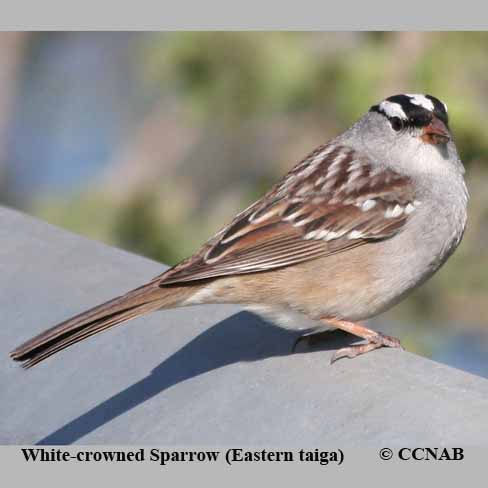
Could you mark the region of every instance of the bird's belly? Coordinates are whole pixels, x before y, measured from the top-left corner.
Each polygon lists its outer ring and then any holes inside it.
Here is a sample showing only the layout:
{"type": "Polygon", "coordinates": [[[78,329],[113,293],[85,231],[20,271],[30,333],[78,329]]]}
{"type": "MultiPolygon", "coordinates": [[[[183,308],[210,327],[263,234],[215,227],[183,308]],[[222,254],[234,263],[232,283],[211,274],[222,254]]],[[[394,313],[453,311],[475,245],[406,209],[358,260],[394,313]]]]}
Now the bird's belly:
{"type": "MultiPolygon", "coordinates": [[[[346,252],[338,260],[338,255],[304,264],[307,271],[290,269],[280,281],[281,292],[276,297],[276,301],[280,302],[283,318],[278,323],[294,328],[301,328],[300,323],[292,327],[293,316],[290,311],[299,312],[314,320],[330,317],[354,321],[364,320],[375,316],[387,310],[402,300],[412,291],[433,275],[446,260],[456,247],[457,243],[430,241],[425,237],[407,245],[408,235],[403,235],[402,243],[392,241],[388,243],[383,241],[380,254],[375,248],[376,244],[369,244],[346,252]],[[297,272],[308,279],[291,276],[286,275],[297,272]]],[[[311,327],[307,324],[305,328],[311,327]]]]}
{"type": "Polygon", "coordinates": [[[325,330],[328,328],[326,324],[318,320],[313,319],[305,313],[293,309],[284,305],[275,305],[249,304],[244,307],[249,311],[258,315],[266,321],[286,329],[307,331],[314,330],[325,330]]]}
{"type": "MultiPolygon", "coordinates": [[[[220,297],[215,302],[251,304],[250,309],[287,328],[306,329],[316,326],[319,319],[336,318],[354,321],[365,320],[385,311],[403,299],[411,291],[428,279],[443,264],[458,245],[462,232],[452,226],[452,219],[445,216],[443,225],[433,229],[417,226],[414,219],[410,226],[393,238],[348,249],[344,252],[268,272],[224,278],[213,283],[220,297]],[[257,303],[256,297],[262,301],[257,303]]],[[[430,219],[421,219],[421,226],[430,219]]],[[[465,220],[460,220],[460,225],[464,225],[465,220]]]]}

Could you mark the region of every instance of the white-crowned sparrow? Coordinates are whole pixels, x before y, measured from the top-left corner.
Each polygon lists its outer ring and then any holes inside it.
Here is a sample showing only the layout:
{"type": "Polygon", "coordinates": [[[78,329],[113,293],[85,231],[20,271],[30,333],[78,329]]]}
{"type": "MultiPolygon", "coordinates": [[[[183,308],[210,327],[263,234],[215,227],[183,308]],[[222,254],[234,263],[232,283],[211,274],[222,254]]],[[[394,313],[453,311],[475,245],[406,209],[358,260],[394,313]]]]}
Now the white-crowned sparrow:
{"type": "MultiPolygon", "coordinates": [[[[206,303],[241,303],[284,318],[298,313],[365,338],[366,343],[339,350],[333,357],[354,356],[382,346],[400,347],[398,340],[373,331],[355,322],[374,316],[389,308],[431,276],[448,258],[460,242],[466,223],[468,194],[463,177],[464,171],[449,130],[446,104],[431,96],[403,94],[390,97],[373,107],[347,131],[314,151],[299,163],[264,196],[245,210],[200,248],[196,253],[141,287],[70,319],[40,334],[14,350],[11,357],[29,367],[65,348],[92,335],[133,318],[154,310],[206,303]]],[[[302,328],[305,321],[295,318],[286,324],[294,328],[302,328]]]]}

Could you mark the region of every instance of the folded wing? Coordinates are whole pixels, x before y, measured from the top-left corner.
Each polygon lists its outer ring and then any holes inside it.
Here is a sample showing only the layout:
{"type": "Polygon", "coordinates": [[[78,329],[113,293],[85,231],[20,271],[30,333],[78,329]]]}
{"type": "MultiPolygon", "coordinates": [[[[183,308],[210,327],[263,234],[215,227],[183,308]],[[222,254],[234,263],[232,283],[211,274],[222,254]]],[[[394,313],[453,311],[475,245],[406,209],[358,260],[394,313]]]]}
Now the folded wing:
{"type": "Polygon", "coordinates": [[[369,242],[391,237],[402,229],[415,209],[415,196],[410,179],[391,170],[376,166],[368,159],[346,146],[331,144],[318,148],[294,168],[263,197],[240,214],[227,226],[205,244],[199,252],[159,276],[161,286],[228,275],[258,272],[291,265],[336,253],[369,242]]]}

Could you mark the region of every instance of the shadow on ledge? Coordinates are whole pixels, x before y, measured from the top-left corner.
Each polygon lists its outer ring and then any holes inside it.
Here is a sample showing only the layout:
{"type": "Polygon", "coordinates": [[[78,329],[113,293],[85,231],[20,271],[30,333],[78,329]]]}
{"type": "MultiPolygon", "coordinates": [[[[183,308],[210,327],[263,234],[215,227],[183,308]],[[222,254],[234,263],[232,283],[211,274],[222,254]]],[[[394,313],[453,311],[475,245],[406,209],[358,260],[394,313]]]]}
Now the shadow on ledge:
{"type": "MultiPolygon", "coordinates": [[[[209,328],[161,363],[146,377],[116,394],[39,441],[36,445],[71,444],[105,424],[176,384],[197,376],[233,363],[262,360],[266,358],[289,355],[293,344],[299,334],[289,331],[264,323],[256,316],[247,312],[241,312],[230,317],[209,328]]],[[[306,349],[306,351],[331,350],[346,346],[358,339],[341,331],[334,331],[329,340],[325,341],[306,349]]]]}

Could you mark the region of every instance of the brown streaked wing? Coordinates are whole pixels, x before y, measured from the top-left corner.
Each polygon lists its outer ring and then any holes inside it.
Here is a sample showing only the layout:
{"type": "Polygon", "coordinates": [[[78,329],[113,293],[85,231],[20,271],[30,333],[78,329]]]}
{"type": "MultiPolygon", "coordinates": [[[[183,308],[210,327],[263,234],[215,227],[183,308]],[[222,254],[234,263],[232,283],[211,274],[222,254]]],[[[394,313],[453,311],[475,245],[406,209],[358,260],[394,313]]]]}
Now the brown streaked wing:
{"type": "Polygon", "coordinates": [[[340,252],[365,243],[390,237],[400,231],[410,216],[403,210],[414,201],[414,191],[409,178],[388,169],[376,169],[368,160],[351,149],[343,146],[322,146],[295,167],[262,198],[242,212],[226,227],[210,240],[195,254],[159,276],[161,286],[228,275],[260,272],[291,265],[340,252]],[[362,204],[373,201],[374,205],[367,205],[366,211],[362,204]]]}

